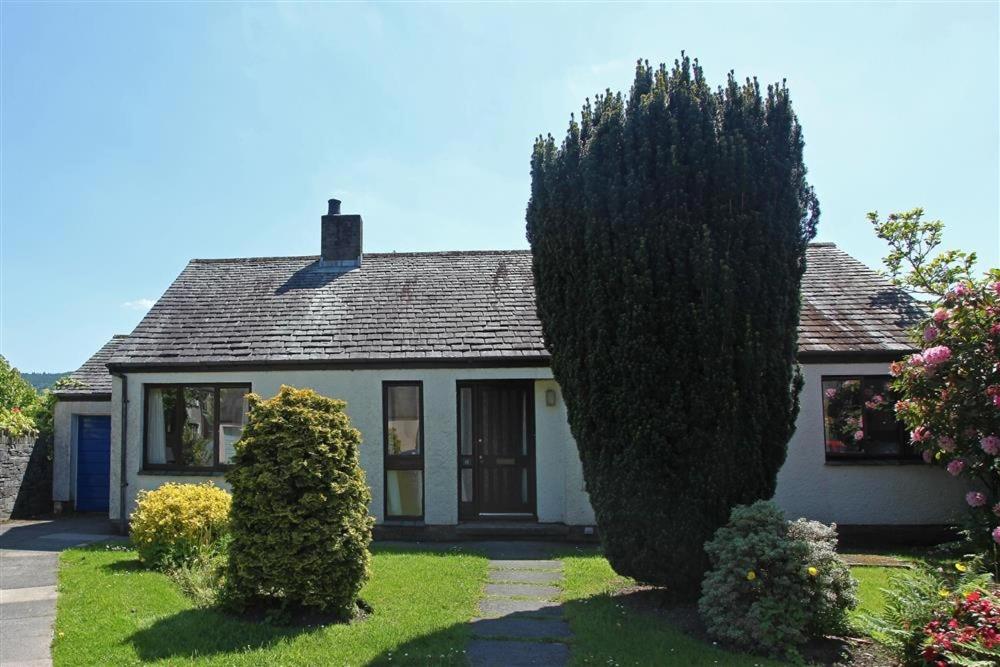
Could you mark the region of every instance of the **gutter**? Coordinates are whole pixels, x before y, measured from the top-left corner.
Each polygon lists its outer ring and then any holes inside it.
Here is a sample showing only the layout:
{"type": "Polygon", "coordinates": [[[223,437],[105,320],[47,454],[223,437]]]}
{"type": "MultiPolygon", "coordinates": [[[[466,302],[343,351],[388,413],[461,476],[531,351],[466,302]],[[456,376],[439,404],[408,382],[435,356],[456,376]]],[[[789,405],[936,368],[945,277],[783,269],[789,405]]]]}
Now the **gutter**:
{"type": "Polygon", "coordinates": [[[128,384],[127,377],[124,373],[111,372],[112,375],[121,379],[122,387],[120,441],[120,480],[119,503],[119,529],[122,535],[127,534],[126,500],[127,478],[127,426],[128,384]]]}

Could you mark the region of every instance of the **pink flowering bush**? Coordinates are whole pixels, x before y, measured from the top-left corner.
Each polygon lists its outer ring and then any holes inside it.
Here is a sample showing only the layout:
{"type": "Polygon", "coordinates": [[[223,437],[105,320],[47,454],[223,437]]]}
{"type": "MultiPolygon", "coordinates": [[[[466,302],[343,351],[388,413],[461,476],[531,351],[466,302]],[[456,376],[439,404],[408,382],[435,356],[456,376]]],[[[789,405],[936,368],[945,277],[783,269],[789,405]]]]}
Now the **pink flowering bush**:
{"type": "Polygon", "coordinates": [[[1000,569],[1000,516],[992,510],[1000,501],[1000,270],[991,268],[983,276],[975,273],[976,254],[953,251],[934,253],[941,240],[943,228],[941,221],[923,221],[920,208],[879,221],[877,214],[868,214],[879,237],[888,241],[892,252],[884,259],[897,284],[927,299],[929,316],[913,331],[913,341],[919,351],[902,361],[892,364],[893,388],[901,398],[896,405],[897,416],[908,426],[914,446],[932,461],[945,467],[950,474],[967,478],[971,488],[965,499],[969,508],[968,535],[987,565],[996,572],[1000,569]]]}

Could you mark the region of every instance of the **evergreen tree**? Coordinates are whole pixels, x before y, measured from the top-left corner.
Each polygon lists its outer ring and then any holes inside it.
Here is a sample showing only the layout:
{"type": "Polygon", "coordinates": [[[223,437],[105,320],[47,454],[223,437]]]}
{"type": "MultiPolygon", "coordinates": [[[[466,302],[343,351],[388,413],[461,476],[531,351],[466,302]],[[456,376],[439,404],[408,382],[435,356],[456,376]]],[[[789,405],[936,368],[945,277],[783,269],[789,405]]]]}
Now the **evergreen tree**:
{"type": "Polygon", "coordinates": [[[554,376],[560,382],[607,557],[618,573],[671,588],[678,597],[695,598],[708,561],[703,546],[736,505],[771,497],[798,411],[797,329],[806,246],[814,234],[820,212],[802,160],[803,141],[785,84],[769,86],[764,96],[756,79],[739,85],[731,72],[725,86],[711,91],[698,64],[683,55],[670,70],[639,61],[629,97],[607,92],[584,104],[579,123],[572,119],[565,139],[558,147],[551,136],[537,139],[532,158],[532,190],[527,212],[527,235],[532,248],[538,312],[551,356],[554,376]]]}

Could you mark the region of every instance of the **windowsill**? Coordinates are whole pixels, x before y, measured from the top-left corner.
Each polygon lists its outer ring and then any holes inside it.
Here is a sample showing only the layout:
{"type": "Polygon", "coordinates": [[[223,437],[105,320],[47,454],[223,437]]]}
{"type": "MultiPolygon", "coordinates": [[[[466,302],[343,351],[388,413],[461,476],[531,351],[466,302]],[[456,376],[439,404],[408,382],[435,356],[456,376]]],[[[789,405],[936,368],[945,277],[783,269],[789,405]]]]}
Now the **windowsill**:
{"type": "Polygon", "coordinates": [[[855,459],[825,459],[825,465],[832,466],[911,466],[915,465],[924,466],[928,465],[921,459],[868,459],[859,458],[855,459]]]}
{"type": "Polygon", "coordinates": [[[387,526],[416,526],[421,527],[427,524],[421,519],[384,519],[380,525],[387,526]]]}
{"type": "Polygon", "coordinates": [[[204,477],[219,477],[224,476],[227,471],[222,469],[218,470],[194,470],[172,469],[140,469],[137,475],[144,476],[181,476],[204,477]]]}

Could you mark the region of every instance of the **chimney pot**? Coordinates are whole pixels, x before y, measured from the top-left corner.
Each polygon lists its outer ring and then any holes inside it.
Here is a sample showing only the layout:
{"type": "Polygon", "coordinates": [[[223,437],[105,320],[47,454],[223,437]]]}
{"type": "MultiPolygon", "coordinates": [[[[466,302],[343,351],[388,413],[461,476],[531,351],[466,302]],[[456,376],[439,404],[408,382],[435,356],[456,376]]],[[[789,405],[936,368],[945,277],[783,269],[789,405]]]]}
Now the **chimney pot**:
{"type": "Polygon", "coordinates": [[[335,198],[328,199],[328,215],[333,215],[340,214],[341,206],[341,201],[335,198]]]}

